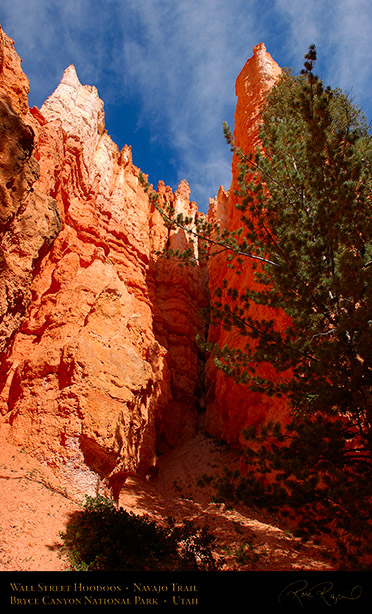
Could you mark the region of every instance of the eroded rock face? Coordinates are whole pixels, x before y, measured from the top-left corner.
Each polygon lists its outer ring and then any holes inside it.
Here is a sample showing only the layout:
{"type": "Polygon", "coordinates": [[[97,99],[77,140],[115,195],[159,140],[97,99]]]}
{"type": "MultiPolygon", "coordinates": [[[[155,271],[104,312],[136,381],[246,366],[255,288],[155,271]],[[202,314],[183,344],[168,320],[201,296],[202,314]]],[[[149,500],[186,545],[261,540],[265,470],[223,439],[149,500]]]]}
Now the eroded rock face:
{"type": "Polygon", "coordinates": [[[21,69],[21,62],[14,49],[14,42],[0,30],[0,363],[0,376],[4,378],[4,362],[13,337],[23,320],[31,300],[31,284],[41,260],[50,247],[61,228],[61,219],[55,200],[35,187],[40,171],[38,162],[34,154],[35,139],[33,118],[28,107],[28,82],[21,69]]]}
{"type": "MultiPolygon", "coordinates": [[[[249,425],[256,425],[271,419],[282,417],[285,410],[285,401],[266,397],[257,393],[250,392],[246,386],[236,384],[221,371],[217,370],[212,359],[207,362],[207,410],[206,425],[210,434],[233,445],[242,443],[242,430],[249,425]]],[[[234,135],[235,143],[245,154],[254,153],[259,145],[258,131],[260,122],[260,113],[267,92],[274,84],[282,71],[266,50],[262,42],[254,48],[254,54],[246,63],[236,81],[237,107],[236,105],[234,135]]],[[[222,188],[216,198],[211,202],[208,215],[211,221],[218,220],[222,228],[232,231],[242,227],[241,213],[235,206],[238,201],[234,191],[239,190],[238,177],[238,159],[234,154],[233,159],[231,188],[227,194],[222,188]]],[[[222,287],[222,283],[225,278],[231,288],[241,289],[245,287],[259,288],[254,280],[254,273],[251,259],[244,259],[238,275],[235,269],[228,268],[225,253],[212,258],[208,266],[210,291],[212,301],[214,289],[222,287]]],[[[221,326],[211,326],[209,332],[209,340],[221,347],[225,345],[238,349],[244,349],[247,340],[236,330],[226,330],[221,326]]],[[[270,315],[275,318],[279,331],[288,321],[284,313],[276,311],[270,315]]],[[[259,319],[269,315],[267,306],[252,306],[252,313],[259,319]]],[[[263,377],[279,377],[269,365],[261,366],[259,372],[263,377]]],[[[227,303],[231,300],[226,296],[227,303]]]]}
{"type": "MultiPolygon", "coordinates": [[[[80,85],[74,66],[66,69],[59,86],[38,111],[17,103],[9,112],[2,154],[13,162],[5,167],[3,183],[15,186],[3,208],[2,259],[1,296],[3,347],[1,400],[4,419],[10,422],[12,440],[55,469],[68,487],[81,494],[95,494],[105,482],[116,496],[127,474],[148,470],[158,453],[194,434],[198,422],[195,395],[199,394],[200,361],[194,339],[201,326],[199,310],[205,300],[206,272],[200,265],[186,271],[173,262],[155,255],[158,250],[187,241],[181,230],[169,232],[139,183],[139,171],[132,163],[130,147],[119,150],[105,130],[103,105],[95,87],[80,85]]],[[[175,193],[159,184],[159,191],[178,208],[196,216],[196,205],[189,202],[189,186],[183,181],[175,193]]],[[[6,106],[16,96],[15,89],[7,80],[10,74],[3,71],[2,78],[7,95],[6,106]]],[[[10,48],[5,34],[2,47],[10,48]]]]}
{"type": "MultiPolygon", "coordinates": [[[[73,65],[67,68],[60,84],[40,109],[28,109],[28,84],[12,41],[1,32],[0,43],[0,407],[4,420],[10,424],[11,439],[51,467],[67,489],[79,494],[93,494],[107,487],[117,497],[126,476],[140,471],[145,476],[150,467],[156,467],[158,455],[196,433],[199,412],[206,410],[206,427],[211,435],[233,444],[239,442],[242,427],[283,413],[283,406],[235,384],[200,354],[194,337],[208,333],[200,312],[225,277],[233,286],[254,285],[251,263],[245,261],[240,277],[228,268],[225,253],[210,260],[208,267],[197,262],[198,245],[194,245],[195,266],[179,267],[177,262],[159,255],[165,248],[184,249],[190,246],[188,235],[182,229],[168,230],[156,208],[150,203],[139,180],[139,170],[133,165],[130,146],[119,150],[105,130],[104,107],[95,87],[81,85],[73,65]]],[[[258,145],[259,112],[267,92],[281,72],[262,44],[258,45],[237,79],[236,91],[238,98],[235,120],[235,141],[247,154],[258,145]]],[[[240,213],[236,210],[237,160],[233,159],[233,181],[228,193],[221,187],[216,198],[210,201],[209,219],[232,231],[241,226],[240,213]]],[[[157,188],[161,200],[193,220],[202,215],[190,198],[190,188],[184,180],[175,192],[161,182],[157,188]]],[[[209,341],[241,347],[241,335],[214,325],[209,331],[209,341]]],[[[285,323],[284,315],[277,313],[278,327],[285,323]]],[[[265,315],[259,306],[257,315],[265,315]]]]}

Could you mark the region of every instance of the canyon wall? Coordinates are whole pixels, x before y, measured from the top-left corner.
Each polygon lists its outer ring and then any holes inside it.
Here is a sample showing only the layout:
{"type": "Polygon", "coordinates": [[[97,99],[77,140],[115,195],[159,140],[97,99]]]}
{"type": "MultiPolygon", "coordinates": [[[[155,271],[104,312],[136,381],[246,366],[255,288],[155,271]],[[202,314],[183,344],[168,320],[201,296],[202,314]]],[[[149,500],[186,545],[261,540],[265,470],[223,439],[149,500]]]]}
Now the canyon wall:
{"type": "MultiPolygon", "coordinates": [[[[56,470],[62,482],[78,493],[93,494],[106,485],[116,495],[129,473],[146,472],[161,452],[195,434],[198,417],[197,397],[201,397],[202,365],[194,339],[203,326],[199,313],[206,300],[206,269],[202,265],[182,270],[176,263],[155,254],[167,247],[188,243],[184,231],[168,231],[156,209],[151,205],[139,181],[139,170],[133,165],[129,146],[120,151],[105,130],[103,103],[95,87],[80,85],[74,66],[67,68],[57,89],[39,109],[28,109],[28,84],[12,42],[3,32],[1,37],[0,110],[2,115],[1,154],[1,299],[1,410],[12,441],[56,470]]],[[[186,215],[199,215],[196,204],[189,201],[190,189],[184,180],[174,194],[164,183],[157,186],[162,197],[186,215]]]]}
{"type": "MultiPolygon", "coordinates": [[[[12,41],[2,32],[0,39],[0,343],[0,404],[2,427],[7,428],[11,441],[50,466],[69,490],[79,494],[92,494],[110,489],[116,498],[128,474],[146,474],[159,455],[197,433],[199,413],[206,411],[206,429],[212,436],[237,445],[243,427],[283,413],[283,403],[254,394],[217,370],[211,357],[206,362],[195,341],[197,332],[215,343],[243,347],[240,334],[215,325],[208,330],[200,313],[224,278],[237,287],[255,284],[250,260],[244,262],[239,276],[228,266],[225,253],[210,259],[209,263],[179,268],[178,263],[159,254],[166,248],[183,249],[190,246],[188,236],[182,229],[169,230],[144,191],[128,145],[120,151],[105,130],[104,106],[95,87],[81,84],[73,66],[67,68],[58,87],[39,109],[28,107],[28,83],[12,41]]],[[[259,113],[267,91],[280,75],[280,69],[260,43],[238,77],[234,140],[247,153],[254,150],[258,142],[259,113]]],[[[236,205],[237,161],[234,156],[232,184],[228,192],[221,187],[215,199],[211,199],[208,219],[231,231],[241,226],[241,217],[236,205]]],[[[191,200],[188,182],[182,181],[175,193],[161,181],[157,187],[160,201],[172,205],[176,212],[195,219],[202,214],[191,200]]],[[[278,326],[286,320],[277,313],[278,326]]]]}

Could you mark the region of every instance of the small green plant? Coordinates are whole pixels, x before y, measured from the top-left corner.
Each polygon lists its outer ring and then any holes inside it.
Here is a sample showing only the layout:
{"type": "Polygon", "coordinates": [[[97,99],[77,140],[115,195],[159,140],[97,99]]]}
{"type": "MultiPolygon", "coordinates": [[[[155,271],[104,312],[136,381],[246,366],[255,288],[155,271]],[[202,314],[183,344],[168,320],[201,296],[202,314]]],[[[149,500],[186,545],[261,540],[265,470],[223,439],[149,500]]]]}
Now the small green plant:
{"type": "Polygon", "coordinates": [[[186,522],[179,526],[170,518],[164,527],[157,524],[148,518],[129,513],[122,508],[116,509],[113,501],[99,495],[94,498],[87,496],[84,508],[75,514],[65,532],[60,534],[63,542],[62,552],[66,554],[73,569],[78,571],[157,570],[210,570],[216,567],[211,551],[212,537],[205,528],[196,527],[192,522],[186,522]]]}
{"type": "Polygon", "coordinates": [[[259,555],[254,551],[253,542],[253,538],[247,542],[244,542],[239,545],[229,546],[224,546],[224,550],[227,556],[235,558],[236,561],[239,566],[245,566],[256,563],[259,559],[259,555]]]}
{"type": "Polygon", "coordinates": [[[247,543],[243,543],[236,549],[235,553],[236,559],[239,565],[246,565],[255,563],[259,560],[259,555],[255,552],[254,552],[252,540],[247,543]]]}

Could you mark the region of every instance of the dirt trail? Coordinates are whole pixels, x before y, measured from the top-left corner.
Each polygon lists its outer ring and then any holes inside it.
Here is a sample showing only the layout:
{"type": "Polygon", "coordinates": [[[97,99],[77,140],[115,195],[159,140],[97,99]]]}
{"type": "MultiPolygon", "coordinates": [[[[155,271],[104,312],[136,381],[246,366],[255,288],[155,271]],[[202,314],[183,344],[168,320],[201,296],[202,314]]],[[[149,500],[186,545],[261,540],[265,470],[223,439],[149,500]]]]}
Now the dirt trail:
{"type": "Polygon", "coordinates": [[[161,520],[170,516],[179,522],[185,519],[195,520],[196,524],[205,525],[217,538],[215,550],[223,569],[230,570],[282,571],[287,570],[328,570],[332,568],[322,555],[321,549],[314,545],[303,545],[301,541],[275,525],[275,519],[243,509],[227,509],[225,505],[211,502],[214,494],[212,487],[198,485],[198,477],[222,472],[224,466],[231,466],[233,454],[200,432],[196,437],[178,448],[169,452],[160,458],[160,468],[158,477],[148,482],[135,477],[129,479],[120,496],[119,505],[135,513],[144,513],[155,519],[161,520]]]}
{"type": "MultiPolygon", "coordinates": [[[[196,437],[180,447],[165,454],[160,459],[160,470],[158,476],[150,481],[134,476],[127,481],[120,495],[119,505],[137,514],[144,513],[155,519],[173,518],[177,521],[189,519],[206,525],[216,537],[215,551],[223,570],[321,570],[332,569],[322,556],[320,548],[309,545],[303,546],[300,541],[276,526],[275,519],[262,517],[242,509],[229,511],[224,505],[211,502],[213,492],[210,486],[198,486],[198,480],[203,474],[212,475],[231,462],[231,453],[199,432],[196,437]]],[[[60,532],[64,530],[72,513],[80,507],[78,502],[71,500],[58,490],[58,482],[50,470],[7,442],[5,430],[0,430],[0,477],[1,493],[0,520],[0,571],[61,571],[69,569],[66,560],[59,556],[60,532]]]]}

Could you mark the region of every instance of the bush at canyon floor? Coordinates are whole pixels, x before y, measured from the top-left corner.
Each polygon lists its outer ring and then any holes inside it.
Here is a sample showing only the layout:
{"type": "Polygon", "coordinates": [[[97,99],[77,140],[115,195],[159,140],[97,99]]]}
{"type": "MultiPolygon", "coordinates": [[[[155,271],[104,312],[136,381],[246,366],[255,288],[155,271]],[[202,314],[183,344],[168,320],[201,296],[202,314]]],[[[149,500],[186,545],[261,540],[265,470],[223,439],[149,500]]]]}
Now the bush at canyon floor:
{"type": "Polygon", "coordinates": [[[164,527],[145,517],[126,512],[123,508],[116,509],[114,502],[101,496],[94,497],[86,497],[86,502],[83,510],[75,514],[66,531],[61,536],[64,544],[62,550],[67,555],[73,569],[79,571],[98,571],[191,570],[211,570],[216,567],[211,551],[212,536],[203,528],[199,528],[189,521],[178,527],[170,518],[164,527]]]}

